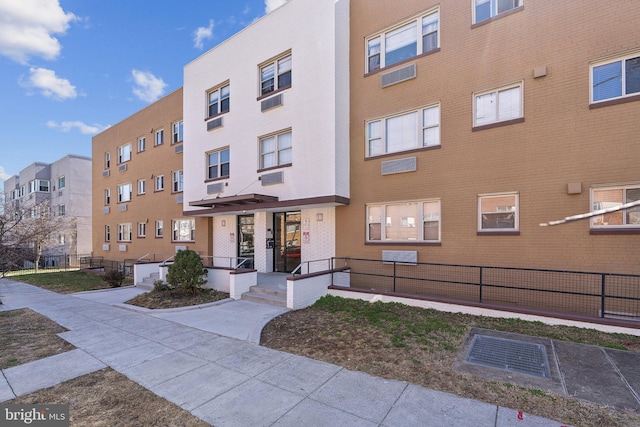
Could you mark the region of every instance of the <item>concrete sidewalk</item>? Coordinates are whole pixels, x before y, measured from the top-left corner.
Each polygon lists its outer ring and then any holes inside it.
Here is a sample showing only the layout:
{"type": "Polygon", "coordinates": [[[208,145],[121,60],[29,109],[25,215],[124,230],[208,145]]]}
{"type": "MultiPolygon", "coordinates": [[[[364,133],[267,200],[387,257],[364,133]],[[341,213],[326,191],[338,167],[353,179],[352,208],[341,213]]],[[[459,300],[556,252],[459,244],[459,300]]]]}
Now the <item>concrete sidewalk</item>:
{"type": "Polygon", "coordinates": [[[106,292],[73,296],[61,295],[18,282],[0,279],[0,311],[27,307],[50,318],[69,330],[59,335],[76,346],[76,350],[3,370],[0,379],[0,402],[109,366],[150,390],[216,426],[404,426],[561,426],[559,422],[526,415],[519,421],[517,411],[428,389],[403,382],[388,380],[315,360],[278,351],[226,336],[226,327],[232,337],[240,333],[247,337],[255,336],[256,325],[245,321],[248,315],[261,321],[279,314],[272,307],[254,303],[242,304],[228,303],[197,310],[176,312],[153,316],[112,306],[120,302],[117,292],[130,293],[134,291],[125,289],[106,292]],[[206,330],[207,319],[217,315],[226,318],[216,333],[206,330]],[[239,332],[238,324],[246,325],[245,332],[239,332]]]}

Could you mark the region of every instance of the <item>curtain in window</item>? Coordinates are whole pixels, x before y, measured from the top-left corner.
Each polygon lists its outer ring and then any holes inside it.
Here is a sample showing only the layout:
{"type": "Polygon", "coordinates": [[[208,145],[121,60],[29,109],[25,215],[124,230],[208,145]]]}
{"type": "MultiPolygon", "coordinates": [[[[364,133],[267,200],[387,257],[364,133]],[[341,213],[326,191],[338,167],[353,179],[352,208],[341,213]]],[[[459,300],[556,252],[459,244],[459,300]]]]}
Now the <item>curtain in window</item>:
{"type": "Polygon", "coordinates": [[[431,107],[423,110],[423,146],[435,146],[440,145],[439,118],[439,107],[431,107]]]}
{"type": "Polygon", "coordinates": [[[438,38],[437,34],[438,26],[439,13],[437,12],[423,18],[422,23],[423,47],[422,53],[425,53],[435,49],[438,47],[438,38]]]}
{"type": "Polygon", "coordinates": [[[417,120],[417,113],[413,112],[408,114],[387,119],[386,122],[386,138],[387,148],[386,152],[394,152],[401,151],[417,147],[418,145],[416,140],[417,120]]]}
{"type": "Polygon", "coordinates": [[[382,140],[381,129],[381,123],[382,122],[378,121],[368,123],[368,140],[369,144],[368,149],[368,155],[371,156],[383,154],[382,140]]]}
{"type": "Polygon", "coordinates": [[[385,37],[385,65],[388,66],[412,57],[417,55],[417,25],[415,21],[411,23],[391,32],[387,33],[385,37]]]}
{"type": "Polygon", "coordinates": [[[516,87],[501,91],[498,93],[498,120],[501,121],[508,120],[521,117],[521,87],[516,87]]]}
{"type": "Polygon", "coordinates": [[[494,122],[497,120],[496,115],[496,104],[497,100],[495,91],[487,94],[476,96],[476,126],[494,122]]]}
{"type": "Polygon", "coordinates": [[[292,143],[292,136],[291,132],[287,132],[278,136],[278,164],[280,165],[287,164],[292,162],[292,149],[291,151],[292,143]]]}

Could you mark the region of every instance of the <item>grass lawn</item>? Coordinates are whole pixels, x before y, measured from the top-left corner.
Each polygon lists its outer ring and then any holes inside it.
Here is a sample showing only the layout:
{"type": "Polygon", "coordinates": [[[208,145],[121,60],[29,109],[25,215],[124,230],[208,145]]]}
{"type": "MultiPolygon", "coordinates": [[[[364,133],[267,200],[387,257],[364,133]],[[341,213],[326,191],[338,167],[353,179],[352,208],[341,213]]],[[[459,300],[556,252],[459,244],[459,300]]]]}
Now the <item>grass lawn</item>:
{"type": "MultiPolygon", "coordinates": [[[[78,292],[110,288],[109,284],[103,280],[101,276],[97,274],[90,274],[78,271],[67,271],[63,272],[44,272],[36,274],[17,275],[10,278],[13,280],[20,281],[27,283],[62,294],[66,294],[78,292]]],[[[123,282],[123,286],[132,285],[134,279],[128,278],[123,282]]]]}

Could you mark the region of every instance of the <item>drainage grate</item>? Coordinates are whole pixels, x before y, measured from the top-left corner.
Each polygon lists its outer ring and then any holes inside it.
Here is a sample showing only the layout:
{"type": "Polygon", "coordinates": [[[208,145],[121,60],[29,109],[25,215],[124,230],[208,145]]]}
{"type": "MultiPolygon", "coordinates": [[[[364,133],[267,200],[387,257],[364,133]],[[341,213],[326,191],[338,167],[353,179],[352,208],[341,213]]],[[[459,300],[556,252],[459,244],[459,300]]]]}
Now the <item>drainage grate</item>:
{"type": "Polygon", "coordinates": [[[481,335],[475,335],[473,339],[468,353],[466,357],[467,362],[499,369],[507,371],[520,373],[543,378],[550,378],[549,365],[545,346],[541,344],[534,344],[520,341],[481,335]]]}

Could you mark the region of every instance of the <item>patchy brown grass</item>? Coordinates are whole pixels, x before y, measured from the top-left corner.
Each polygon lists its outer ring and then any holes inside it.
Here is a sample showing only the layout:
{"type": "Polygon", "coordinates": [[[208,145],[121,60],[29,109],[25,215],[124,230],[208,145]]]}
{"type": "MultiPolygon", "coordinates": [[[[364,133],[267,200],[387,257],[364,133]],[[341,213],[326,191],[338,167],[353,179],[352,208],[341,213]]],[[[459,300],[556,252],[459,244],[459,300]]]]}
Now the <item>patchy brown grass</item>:
{"type": "Polygon", "coordinates": [[[204,289],[196,294],[184,293],[173,291],[153,291],[141,294],[124,303],[152,309],[173,308],[197,305],[209,303],[229,298],[229,293],[220,292],[210,289],[204,289]]]}
{"type": "Polygon", "coordinates": [[[640,425],[639,414],[624,412],[549,392],[486,379],[453,370],[452,365],[471,327],[476,327],[618,348],[627,348],[637,352],[638,337],[619,334],[608,334],[586,329],[545,325],[539,322],[528,322],[517,319],[502,319],[441,312],[396,304],[371,303],[326,296],[312,307],[287,313],[273,320],[263,330],[261,344],[276,349],[340,365],[348,369],[361,371],[386,378],[404,381],[425,387],[524,411],[528,413],[578,426],[604,426],[608,427],[640,425]]]}
{"type": "Polygon", "coordinates": [[[74,346],[56,335],[67,330],[43,315],[26,308],[22,309],[0,312],[0,370],[72,350],[74,346]]]}
{"type": "MultiPolygon", "coordinates": [[[[101,274],[92,274],[80,271],[50,272],[44,271],[37,274],[28,274],[15,276],[10,279],[24,282],[30,284],[55,292],[62,294],[67,294],[86,291],[105,289],[112,288],[107,282],[103,280],[101,274]]],[[[133,278],[126,278],[123,283],[123,286],[133,285],[133,278]]]]}

